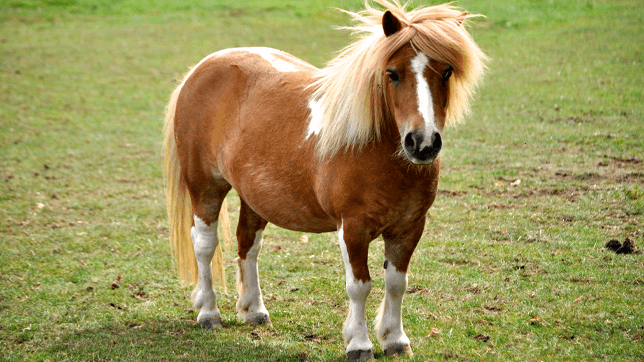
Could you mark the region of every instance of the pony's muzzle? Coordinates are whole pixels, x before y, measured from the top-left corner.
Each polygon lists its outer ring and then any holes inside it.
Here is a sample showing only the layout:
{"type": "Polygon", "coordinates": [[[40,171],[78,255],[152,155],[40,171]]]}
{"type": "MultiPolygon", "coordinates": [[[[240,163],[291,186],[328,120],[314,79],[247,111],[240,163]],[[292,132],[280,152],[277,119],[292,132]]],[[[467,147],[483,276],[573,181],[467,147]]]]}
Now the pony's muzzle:
{"type": "Polygon", "coordinates": [[[406,134],[403,140],[403,148],[405,153],[410,161],[415,164],[431,164],[437,158],[442,146],[442,138],[439,132],[433,132],[429,140],[424,135],[424,134],[413,129],[406,134]]]}

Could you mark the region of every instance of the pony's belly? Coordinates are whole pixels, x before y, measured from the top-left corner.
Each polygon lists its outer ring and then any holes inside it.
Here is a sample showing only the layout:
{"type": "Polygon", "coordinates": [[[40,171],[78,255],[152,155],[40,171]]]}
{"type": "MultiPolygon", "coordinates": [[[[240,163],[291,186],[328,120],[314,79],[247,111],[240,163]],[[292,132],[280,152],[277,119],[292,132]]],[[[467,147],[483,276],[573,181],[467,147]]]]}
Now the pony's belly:
{"type": "Polygon", "coordinates": [[[317,203],[308,202],[311,198],[304,195],[298,195],[286,193],[262,193],[255,192],[250,194],[244,194],[240,193],[240,196],[256,213],[269,222],[283,228],[295,231],[317,233],[330,232],[338,230],[335,220],[325,213],[317,203]]]}
{"type": "Polygon", "coordinates": [[[293,219],[289,220],[288,217],[278,217],[273,220],[265,218],[270,222],[282,228],[295,231],[314,233],[321,233],[338,231],[334,219],[327,219],[311,218],[304,222],[293,219]]]}

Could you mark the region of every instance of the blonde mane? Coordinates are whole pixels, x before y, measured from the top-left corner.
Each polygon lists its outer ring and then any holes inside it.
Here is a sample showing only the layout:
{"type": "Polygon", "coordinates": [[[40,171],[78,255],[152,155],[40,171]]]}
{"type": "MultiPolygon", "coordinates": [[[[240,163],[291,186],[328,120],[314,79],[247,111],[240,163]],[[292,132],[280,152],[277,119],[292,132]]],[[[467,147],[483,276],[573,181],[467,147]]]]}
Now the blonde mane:
{"type": "Polygon", "coordinates": [[[343,49],[336,58],[330,61],[326,68],[320,69],[312,86],[314,90],[309,101],[321,111],[317,144],[318,155],[322,158],[332,157],[339,151],[354,148],[359,149],[374,139],[379,139],[382,122],[389,117],[384,85],[385,79],[384,66],[397,50],[409,43],[418,51],[432,59],[449,64],[454,68],[450,86],[446,123],[459,122],[469,110],[469,102],[485,68],[486,56],[475,43],[463,25],[467,19],[478,15],[470,15],[449,5],[441,5],[416,9],[409,12],[396,0],[392,3],[384,0],[374,0],[398,17],[403,27],[393,35],[386,37],[382,27],[383,10],[375,9],[366,1],[364,11],[357,13],[347,12],[358,25],[346,28],[358,35],[357,41],[343,49]]]}

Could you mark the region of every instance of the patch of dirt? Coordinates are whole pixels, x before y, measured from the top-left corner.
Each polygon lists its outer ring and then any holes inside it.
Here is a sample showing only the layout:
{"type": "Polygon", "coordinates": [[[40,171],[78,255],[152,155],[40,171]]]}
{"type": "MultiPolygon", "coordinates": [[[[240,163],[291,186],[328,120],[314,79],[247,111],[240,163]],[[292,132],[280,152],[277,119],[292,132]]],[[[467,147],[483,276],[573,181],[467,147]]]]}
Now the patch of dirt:
{"type": "MultiPolygon", "coordinates": [[[[546,185],[535,187],[526,186],[522,183],[514,187],[496,187],[492,189],[479,188],[478,192],[486,196],[494,198],[501,196],[517,200],[535,196],[554,196],[563,198],[571,202],[575,202],[589,190],[599,190],[597,186],[610,183],[627,184],[644,184],[644,172],[640,172],[644,165],[643,161],[633,157],[626,158],[611,157],[598,163],[597,166],[607,168],[594,168],[575,171],[567,169],[551,170],[544,169],[523,177],[524,181],[530,181],[530,179],[539,179],[547,184],[546,185]]],[[[487,205],[487,209],[503,209],[512,207],[497,202],[487,205]]]]}
{"type": "Polygon", "coordinates": [[[644,182],[644,173],[638,172],[631,172],[631,173],[619,175],[616,179],[617,182],[622,183],[640,183],[644,182]]]}
{"type": "Polygon", "coordinates": [[[466,259],[448,258],[444,258],[438,261],[454,266],[455,265],[469,265],[478,266],[479,264],[475,262],[466,259]]]}
{"type": "Polygon", "coordinates": [[[475,294],[479,294],[487,289],[487,287],[478,285],[479,284],[474,284],[464,287],[464,291],[465,290],[470,293],[475,294]]]}
{"type": "Polygon", "coordinates": [[[493,202],[487,205],[486,206],[488,210],[497,209],[513,209],[517,207],[513,205],[508,205],[502,204],[495,202],[493,202]]]}
{"type": "Polygon", "coordinates": [[[638,159],[634,157],[625,158],[615,157],[610,157],[604,156],[608,159],[604,161],[600,161],[597,165],[601,167],[606,167],[612,165],[618,168],[642,168],[642,160],[638,159]]]}
{"type": "Polygon", "coordinates": [[[419,294],[423,295],[430,294],[430,290],[427,288],[409,287],[406,291],[407,294],[419,294]]]}
{"type": "Polygon", "coordinates": [[[479,334],[475,336],[474,335],[474,339],[481,342],[488,342],[490,340],[490,336],[488,335],[483,334],[479,334]]]}
{"type": "Polygon", "coordinates": [[[305,333],[303,336],[305,340],[309,342],[320,343],[321,341],[327,339],[322,337],[314,333],[305,333]]]}
{"type": "Polygon", "coordinates": [[[487,311],[494,312],[498,312],[502,311],[502,308],[498,306],[486,306],[484,307],[487,311]]]}
{"type": "Polygon", "coordinates": [[[596,282],[595,280],[585,277],[573,277],[569,280],[574,283],[589,284],[595,284],[596,282]]]}
{"type": "Polygon", "coordinates": [[[438,196],[447,197],[458,197],[460,198],[465,196],[468,192],[466,191],[459,191],[447,190],[443,190],[439,189],[438,192],[438,196]]]}
{"type": "Polygon", "coordinates": [[[147,299],[148,297],[147,293],[143,291],[138,291],[132,294],[131,293],[131,297],[139,299],[147,299]]]}
{"type": "Polygon", "coordinates": [[[306,299],[302,301],[308,305],[312,305],[312,306],[316,305],[320,305],[325,304],[325,302],[320,300],[306,299]]]}
{"type": "Polygon", "coordinates": [[[557,180],[562,181],[567,180],[590,181],[600,181],[606,178],[605,177],[595,172],[587,172],[575,174],[574,172],[567,170],[560,170],[555,172],[554,177],[557,180]]]}
{"type": "MultiPolygon", "coordinates": [[[[480,190],[480,193],[491,198],[498,198],[502,197],[507,198],[511,198],[517,200],[521,200],[535,196],[539,197],[548,196],[554,196],[566,199],[571,202],[575,202],[586,192],[590,190],[590,187],[585,185],[570,185],[564,189],[559,186],[551,187],[523,187],[515,189],[503,190],[496,190],[490,191],[480,190]]],[[[504,205],[497,202],[494,202],[485,206],[489,209],[511,209],[519,207],[518,205],[504,205]]]]}

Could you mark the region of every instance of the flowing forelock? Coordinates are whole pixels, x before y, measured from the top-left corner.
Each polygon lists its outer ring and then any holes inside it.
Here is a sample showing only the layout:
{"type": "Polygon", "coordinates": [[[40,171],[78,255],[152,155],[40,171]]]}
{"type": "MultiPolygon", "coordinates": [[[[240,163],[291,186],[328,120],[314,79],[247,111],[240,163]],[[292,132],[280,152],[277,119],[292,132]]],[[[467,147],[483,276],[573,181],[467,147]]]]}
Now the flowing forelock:
{"type": "Polygon", "coordinates": [[[354,148],[359,149],[371,141],[379,138],[382,123],[391,116],[387,105],[384,67],[395,52],[410,43],[417,52],[422,52],[430,58],[450,65],[454,68],[449,91],[446,123],[459,122],[469,110],[469,102],[485,68],[486,56],[475,43],[464,26],[467,20],[478,15],[470,15],[449,5],[441,5],[406,11],[406,4],[402,5],[396,0],[392,3],[384,0],[374,0],[386,9],[376,9],[366,2],[364,11],[354,13],[346,11],[358,25],[345,28],[357,34],[357,40],[345,48],[324,68],[319,70],[315,81],[311,86],[313,92],[310,99],[321,111],[317,148],[320,158],[331,157],[341,150],[354,148]],[[402,22],[402,29],[386,38],[382,26],[382,18],[386,10],[390,11],[402,22]]]}

